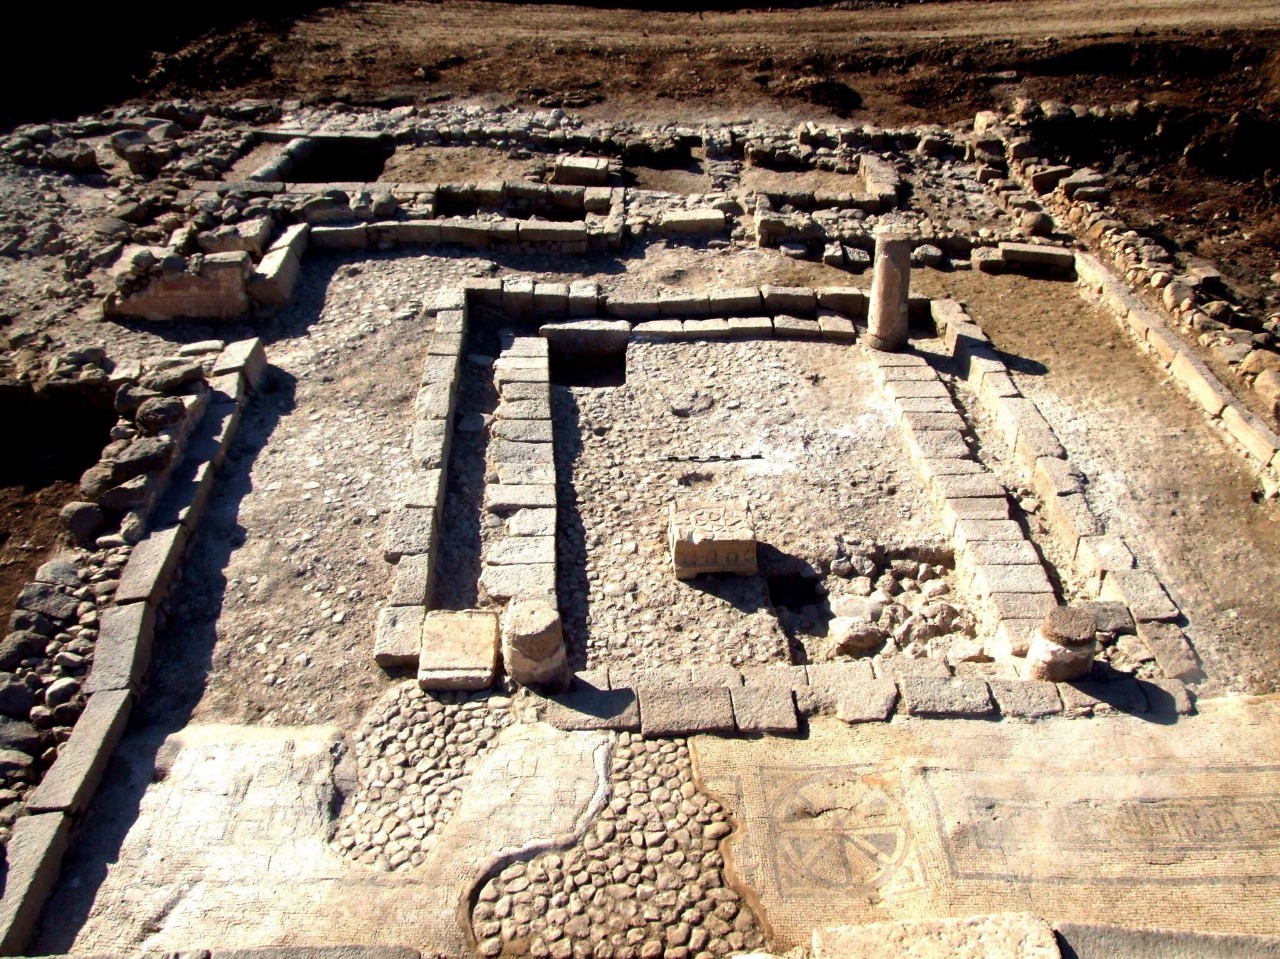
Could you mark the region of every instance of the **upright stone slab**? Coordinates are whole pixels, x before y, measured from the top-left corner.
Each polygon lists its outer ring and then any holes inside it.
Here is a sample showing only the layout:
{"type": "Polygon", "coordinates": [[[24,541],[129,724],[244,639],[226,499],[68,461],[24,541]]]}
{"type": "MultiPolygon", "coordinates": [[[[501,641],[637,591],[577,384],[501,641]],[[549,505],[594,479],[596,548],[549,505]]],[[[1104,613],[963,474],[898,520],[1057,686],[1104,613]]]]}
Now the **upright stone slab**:
{"type": "Polygon", "coordinates": [[[868,313],[867,343],[873,349],[884,351],[897,351],[906,344],[908,335],[908,303],[910,272],[911,241],[906,235],[890,232],[883,232],[876,235],[874,269],[868,313]]]}
{"type": "Polygon", "coordinates": [[[1023,680],[1041,680],[1053,682],[1067,682],[1088,676],[1092,668],[1096,647],[1095,638],[1096,614],[1086,609],[1063,607],[1049,611],[1038,631],[1032,638],[1022,676],[1023,680]]]}

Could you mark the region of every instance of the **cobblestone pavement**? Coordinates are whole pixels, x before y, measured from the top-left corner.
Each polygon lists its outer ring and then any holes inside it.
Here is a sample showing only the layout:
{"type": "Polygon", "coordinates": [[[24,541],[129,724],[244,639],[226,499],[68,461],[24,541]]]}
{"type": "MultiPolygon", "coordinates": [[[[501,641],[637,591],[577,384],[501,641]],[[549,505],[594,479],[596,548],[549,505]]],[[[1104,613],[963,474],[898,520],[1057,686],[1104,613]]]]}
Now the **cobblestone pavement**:
{"type": "Polygon", "coordinates": [[[623,732],[614,750],[611,774],[612,797],[578,847],[510,865],[481,889],[472,917],[482,956],[529,955],[536,958],[655,959],[701,959],[763,948],[762,931],[751,910],[726,880],[719,846],[732,827],[723,808],[695,788],[687,742],[681,740],[649,741],[623,732]]]}
{"type": "Polygon", "coordinates": [[[493,744],[499,732],[510,724],[509,700],[502,696],[424,693],[412,680],[392,688],[370,711],[354,738],[359,785],[348,815],[339,822],[333,844],[341,851],[358,862],[384,870],[407,870],[422,865],[440,830],[452,817],[476,766],[493,744]]]}
{"type": "Polygon", "coordinates": [[[742,743],[701,736],[690,741],[700,781],[744,827],[727,843],[727,865],[758,897],[757,908],[776,936],[775,951],[807,942],[813,927],[1010,911],[1029,911],[1051,922],[1101,923],[1207,932],[1272,934],[1280,895],[1275,879],[1280,861],[1280,773],[1261,757],[1275,757],[1274,734],[1280,703],[1228,699],[1201,702],[1201,715],[1164,726],[1125,716],[1094,723],[989,724],[948,721],[912,721],[847,727],[829,720],[814,721],[807,742],[773,739],[742,743]]]}

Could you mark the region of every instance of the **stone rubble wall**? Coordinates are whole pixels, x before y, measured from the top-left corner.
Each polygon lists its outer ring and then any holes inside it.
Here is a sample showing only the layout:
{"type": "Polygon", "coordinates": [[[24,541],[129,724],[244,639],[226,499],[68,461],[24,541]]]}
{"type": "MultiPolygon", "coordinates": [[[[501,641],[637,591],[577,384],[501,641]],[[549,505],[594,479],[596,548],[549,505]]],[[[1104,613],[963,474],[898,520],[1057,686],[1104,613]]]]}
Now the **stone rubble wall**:
{"type": "MultiPolygon", "coordinates": [[[[1111,204],[1105,177],[1091,170],[1051,164],[1039,156],[1030,116],[983,114],[974,120],[975,135],[983,136],[995,156],[994,162],[1005,168],[1014,180],[992,183],[1006,198],[1029,197],[1072,226],[1079,238],[1125,277],[1132,300],[1154,302],[1156,309],[1216,356],[1244,380],[1253,384],[1274,419],[1280,418],[1280,359],[1276,359],[1276,335],[1280,333],[1280,316],[1254,317],[1234,305],[1221,275],[1210,263],[1193,257],[1177,258],[1158,242],[1128,227],[1111,204]]],[[[1054,110],[1053,117],[1062,123],[1080,118],[1070,110],[1054,110]]],[[[1117,123],[1129,119],[1127,108],[1112,115],[1117,123]]]]}
{"type": "MultiPolygon", "coordinates": [[[[14,821],[8,840],[4,895],[0,900],[0,953],[11,955],[23,951],[55,882],[73,825],[89,804],[127,721],[151,659],[153,636],[171,580],[208,500],[217,469],[231,443],[250,390],[258,387],[267,365],[261,343],[256,339],[228,345],[214,358],[211,369],[213,388],[196,407],[185,453],[166,474],[167,490],[156,489],[151,533],[136,541],[122,567],[114,591],[103,591],[101,598],[113,598],[114,604],[102,611],[92,652],[92,665],[79,694],[85,705],[48,771],[25,799],[23,814],[14,821]]],[[[176,366],[170,366],[154,375],[175,377],[176,366]]],[[[204,381],[204,370],[198,366],[199,376],[181,382],[204,381]]],[[[125,546],[125,539],[111,534],[106,538],[125,546]]]]}

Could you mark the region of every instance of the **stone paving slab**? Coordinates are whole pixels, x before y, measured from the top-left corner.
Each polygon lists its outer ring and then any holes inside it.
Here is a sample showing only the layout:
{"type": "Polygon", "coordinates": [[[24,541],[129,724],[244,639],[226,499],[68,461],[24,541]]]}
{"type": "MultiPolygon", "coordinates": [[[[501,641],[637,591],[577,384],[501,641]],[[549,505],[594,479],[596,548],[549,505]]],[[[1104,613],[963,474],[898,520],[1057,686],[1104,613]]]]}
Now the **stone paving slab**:
{"type": "Polygon", "coordinates": [[[900,682],[904,703],[908,714],[914,716],[986,717],[995,714],[995,706],[986,682],[975,679],[950,678],[915,676],[903,678],[900,682]]]}
{"type": "Polygon", "coordinates": [[[59,811],[36,815],[22,816],[15,821],[5,852],[4,892],[0,902],[0,953],[7,955],[24,954],[41,914],[41,909],[55,884],[71,830],[71,817],[59,811]]]}
{"type": "Polygon", "coordinates": [[[1181,613],[1169,598],[1156,576],[1145,570],[1115,570],[1104,578],[1099,598],[1123,602],[1130,610],[1137,621],[1171,621],[1177,619],[1181,613]]]}
{"type": "Polygon", "coordinates": [[[799,721],[792,692],[787,690],[740,686],[730,688],[733,713],[736,726],[740,733],[792,734],[798,731],[799,721]]]}
{"type": "Polygon", "coordinates": [[[481,575],[480,584],[491,599],[504,601],[519,597],[532,598],[554,596],[556,587],[556,567],[553,563],[504,566],[487,565],[481,575]]]}
{"type": "Polygon", "coordinates": [[[1145,713],[1148,709],[1148,703],[1139,683],[1131,677],[1108,682],[1087,679],[1069,683],[1059,684],[1058,690],[1067,713],[1099,715],[1114,711],[1125,713],[1145,713]]]}
{"type": "Polygon", "coordinates": [[[115,596],[116,603],[146,602],[154,606],[163,595],[181,557],[187,538],[186,531],[180,525],[166,529],[156,530],[135,546],[124,568],[115,596]]]}
{"type": "Polygon", "coordinates": [[[846,682],[831,678],[824,677],[811,681],[809,686],[796,690],[796,703],[804,715],[831,715],[847,723],[884,722],[892,716],[899,699],[898,686],[891,680],[871,679],[846,682]]]}
{"type": "Polygon", "coordinates": [[[555,564],[555,538],[551,536],[508,536],[497,542],[491,547],[484,562],[492,566],[513,566],[535,564],[555,564]]]}
{"type": "Polygon", "coordinates": [[[122,734],[132,709],[134,694],[130,689],[94,693],[76,724],[69,739],[61,747],[56,760],[39,785],[27,798],[26,808],[29,813],[55,812],[81,814],[96,789],[110,756],[122,734]]]}
{"type": "Polygon", "coordinates": [[[638,688],[641,716],[641,731],[645,737],[684,736],[700,733],[717,733],[732,734],[735,729],[734,715],[729,689],[721,685],[691,686],[669,686],[642,685],[638,688]]]}
{"type": "Polygon", "coordinates": [[[641,725],[638,701],[635,692],[630,689],[611,690],[604,686],[596,685],[579,673],[573,680],[567,693],[546,697],[530,692],[523,704],[525,721],[542,721],[560,730],[592,730],[639,731],[641,725]]]}
{"type": "Polygon", "coordinates": [[[992,680],[987,683],[1002,716],[1014,718],[1035,719],[1058,714],[1063,711],[1063,705],[1056,684],[1047,682],[1023,680],[992,680]]]}
{"type": "Polygon", "coordinates": [[[816,959],[1059,959],[1060,953],[1052,927],[1042,919],[1029,913],[1012,913],[939,920],[922,920],[833,927],[817,930],[813,933],[813,954],[816,959]]]}

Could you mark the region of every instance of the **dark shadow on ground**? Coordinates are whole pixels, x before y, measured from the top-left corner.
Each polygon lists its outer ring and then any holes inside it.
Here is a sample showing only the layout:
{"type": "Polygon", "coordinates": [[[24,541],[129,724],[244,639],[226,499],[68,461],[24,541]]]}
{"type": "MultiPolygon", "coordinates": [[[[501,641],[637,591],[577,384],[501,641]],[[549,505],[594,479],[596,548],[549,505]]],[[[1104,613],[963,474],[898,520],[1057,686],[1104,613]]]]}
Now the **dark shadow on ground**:
{"type": "Polygon", "coordinates": [[[557,564],[557,600],[560,608],[570,669],[576,672],[587,667],[589,595],[585,531],[573,478],[574,465],[583,451],[579,403],[569,387],[553,386],[551,392],[557,508],[556,552],[557,564]]]}
{"type": "Polygon", "coordinates": [[[476,322],[469,325],[459,376],[445,496],[445,506],[439,527],[438,570],[432,606],[443,609],[471,609],[477,607],[482,566],[482,515],[489,435],[483,420],[497,408],[499,397],[494,382],[492,363],[478,362],[481,357],[492,359],[500,353],[498,325],[486,322],[476,322]]]}

